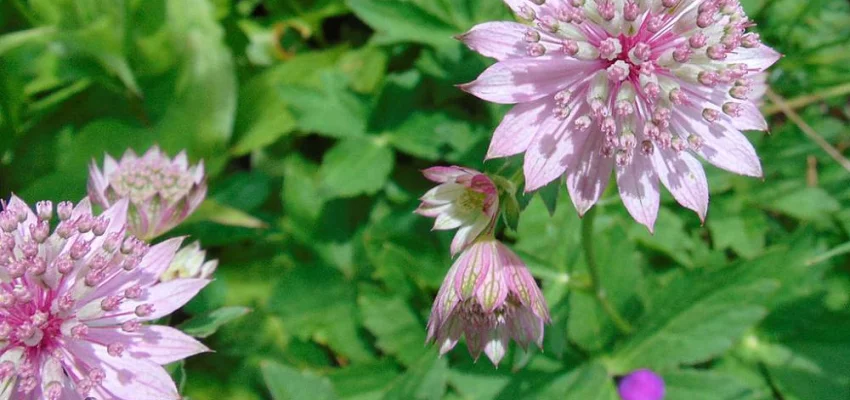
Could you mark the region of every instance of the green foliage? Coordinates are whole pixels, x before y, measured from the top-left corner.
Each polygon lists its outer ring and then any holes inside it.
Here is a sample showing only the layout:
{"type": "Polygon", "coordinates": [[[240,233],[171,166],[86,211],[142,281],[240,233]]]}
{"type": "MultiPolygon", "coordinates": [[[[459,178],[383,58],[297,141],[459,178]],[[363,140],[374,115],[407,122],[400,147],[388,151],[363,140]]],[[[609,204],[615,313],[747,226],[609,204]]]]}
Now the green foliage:
{"type": "MultiPolygon", "coordinates": [[[[204,159],[211,188],[206,202],[174,235],[190,235],[221,262],[213,283],[169,321],[215,350],[169,367],[187,399],[456,400],[559,399],[616,400],[616,378],[637,368],[653,368],[667,380],[668,400],[847,400],[850,396],[850,274],[850,192],[847,172],[792,122],[776,112],[768,117],[772,135],[749,134],[764,165],[764,180],[739,177],[707,166],[712,201],[705,225],[665,194],[654,235],[634,223],[612,191],[601,199],[592,238],[599,279],[594,286],[581,236],[583,220],[577,215],[561,182],[524,195],[520,157],[483,162],[490,136],[508,108],[478,101],[454,87],[475,77],[492,62],[473,53],[452,38],[480,22],[513,18],[501,0],[0,0],[0,199],[13,192],[29,200],[78,200],[84,196],[88,163],[158,144],[172,154],[185,148],[193,161],[204,159]],[[541,285],[553,316],[542,350],[512,348],[498,369],[467,354],[463,343],[441,358],[424,337],[431,302],[452,262],[448,252],[452,233],[431,231],[432,221],[412,213],[429,184],[419,170],[451,163],[489,172],[500,186],[503,213],[497,235],[521,256],[541,285]],[[625,330],[615,324],[600,297],[633,328],[625,330]]],[[[773,91],[786,98],[813,99],[796,110],[823,138],[845,154],[850,143],[848,95],[829,94],[850,80],[850,3],[844,0],[743,0],[763,39],[785,55],[768,76],[773,91]]]]}

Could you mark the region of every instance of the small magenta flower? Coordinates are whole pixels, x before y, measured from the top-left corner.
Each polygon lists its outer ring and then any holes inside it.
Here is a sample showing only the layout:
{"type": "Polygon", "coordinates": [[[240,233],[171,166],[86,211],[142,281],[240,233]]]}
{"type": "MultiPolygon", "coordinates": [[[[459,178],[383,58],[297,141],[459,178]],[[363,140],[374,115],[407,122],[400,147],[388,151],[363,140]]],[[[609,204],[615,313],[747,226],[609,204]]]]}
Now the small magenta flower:
{"type": "Polygon", "coordinates": [[[207,191],[203,162],[190,167],[185,152],[181,152],[172,160],[155,145],[140,158],[131,150],[127,150],[119,162],[106,154],[103,171],[99,169],[93,160],[89,168],[88,192],[92,202],[106,208],[127,197],[130,201],[128,221],[130,233],[144,240],[149,241],[172,229],[189,216],[204,200],[207,191]]]}
{"type": "Polygon", "coordinates": [[[642,369],[633,372],[626,376],[619,382],[618,389],[619,394],[622,400],[660,400],[664,399],[665,393],[665,384],[662,378],[650,370],[646,369],[642,369]]]}
{"type": "Polygon", "coordinates": [[[164,282],[173,280],[179,278],[193,278],[210,279],[217,268],[218,264],[218,260],[205,261],[206,255],[206,251],[202,250],[199,242],[196,241],[178,251],[168,268],[159,279],[164,282]]]}
{"type": "Polygon", "coordinates": [[[621,198],[634,219],[652,229],[658,213],[661,182],[679,203],[705,217],[709,195],[704,169],[695,154],[716,166],[738,174],[761,177],[762,171],[758,155],[741,130],[767,130],[767,123],[757,107],[758,76],[781,56],[746,29],[754,25],[736,0],[504,0],[520,17],[533,23],[529,25],[511,22],[490,22],[476,26],[459,38],[477,53],[499,60],[474,81],[460,87],[483,100],[504,104],[516,104],[495,131],[487,157],[494,158],[524,153],[524,171],[527,191],[536,190],[564,174],[570,197],[581,215],[598,201],[614,170],[621,198]]]}
{"type": "Polygon", "coordinates": [[[183,239],[172,239],[151,247],[140,240],[124,234],[128,200],[119,200],[102,214],[94,216],[87,198],[74,207],[70,202],[59,203],[55,211],[50,202],[37,202],[35,214],[20,198],[14,197],[0,214],[0,375],[0,399],[48,399],[176,400],[181,398],[171,377],[162,366],[208,350],[204,345],[172,327],[146,324],[177,310],[210,282],[204,279],[182,279],[160,284],[159,278],[170,263],[183,239]],[[58,215],[58,224],[51,231],[51,217],[58,215]]]}
{"type": "Polygon", "coordinates": [[[434,302],[428,324],[428,340],[439,344],[441,355],[455,347],[461,335],[465,336],[469,353],[477,360],[482,350],[496,366],[505,355],[511,337],[525,349],[533,342],[541,347],[544,335],[544,324],[550,321],[547,305],[534,279],[517,255],[491,236],[484,236],[475,242],[459,256],[448,273],[434,302]]]}
{"type": "Polygon", "coordinates": [[[436,218],[433,230],[447,230],[459,228],[451,245],[451,252],[453,256],[460,252],[477,238],[487,229],[492,229],[492,224],[495,220],[498,210],[498,190],[491,180],[484,174],[477,171],[461,167],[453,166],[449,167],[433,167],[422,171],[426,178],[440,184],[421,197],[422,202],[416,212],[421,215],[428,217],[436,218]]]}

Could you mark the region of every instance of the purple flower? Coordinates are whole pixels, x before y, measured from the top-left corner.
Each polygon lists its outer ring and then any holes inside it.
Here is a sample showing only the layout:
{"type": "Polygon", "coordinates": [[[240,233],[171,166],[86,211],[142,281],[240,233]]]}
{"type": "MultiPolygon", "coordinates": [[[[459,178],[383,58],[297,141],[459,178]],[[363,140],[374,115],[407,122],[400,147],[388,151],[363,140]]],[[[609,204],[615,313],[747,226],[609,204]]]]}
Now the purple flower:
{"type": "Polygon", "coordinates": [[[525,349],[533,342],[542,347],[544,324],[549,322],[549,312],[544,298],[524,263],[510,249],[491,237],[482,237],[461,254],[449,271],[434,302],[428,325],[428,340],[440,344],[440,353],[445,354],[456,345],[461,335],[465,336],[469,353],[477,360],[482,351],[497,366],[505,354],[511,337],[525,349]]]}
{"type": "Polygon", "coordinates": [[[202,250],[199,242],[196,241],[178,251],[170,265],[159,279],[164,282],[179,278],[195,278],[210,279],[217,268],[218,260],[205,261],[206,255],[206,251],[202,250]]]}
{"type": "Polygon", "coordinates": [[[128,202],[121,199],[99,216],[93,215],[89,201],[85,199],[75,207],[68,202],[59,203],[56,210],[59,222],[51,232],[50,225],[54,212],[51,202],[38,202],[35,213],[19,198],[13,197],[0,215],[0,399],[64,399],[177,400],[180,396],[170,376],[162,366],[208,350],[204,345],[173,328],[145,323],[169,315],[193,297],[210,282],[204,279],[183,279],[159,284],[159,277],[169,265],[183,239],[172,239],[151,247],[140,240],[124,234],[128,202]]]}
{"type": "Polygon", "coordinates": [[[459,228],[451,245],[451,252],[453,256],[460,252],[476,239],[487,229],[491,229],[498,211],[498,192],[496,187],[486,175],[474,170],[455,166],[449,167],[432,167],[423,171],[425,177],[440,184],[421,197],[422,203],[416,211],[420,215],[436,218],[433,230],[446,230],[459,228]]]}
{"type": "Polygon", "coordinates": [[[106,154],[103,171],[99,170],[94,160],[89,166],[88,192],[92,202],[106,208],[124,198],[128,198],[130,202],[128,221],[130,233],[144,240],[148,241],[159,236],[173,228],[188,217],[201,203],[205,198],[207,189],[203,163],[189,167],[186,152],[181,152],[172,160],[155,146],[139,157],[131,150],[127,150],[119,162],[106,154]]]}
{"type": "Polygon", "coordinates": [[[662,378],[650,370],[646,369],[642,369],[633,372],[622,379],[618,386],[618,391],[622,400],[662,400],[665,395],[665,384],[662,378]]]}
{"type": "Polygon", "coordinates": [[[506,157],[525,152],[524,169],[527,191],[534,190],[565,174],[569,194],[579,213],[584,214],[601,196],[614,169],[620,194],[631,216],[652,230],[659,207],[659,180],[679,203],[705,217],[709,199],[706,177],[697,155],[719,167],[738,174],[761,177],[762,171],[758,155],[741,130],[766,130],[768,125],[756,106],[759,74],[779,59],[780,55],[760,42],[758,34],[745,32],[752,24],[736,0],[504,0],[522,18],[533,22],[532,26],[511,22],[489,22],[477,26],[459,38],[473,50],[499,61],[462,89],[482,99],[501,104],[516,104],[495,131],[487,158],[506,157]]]}

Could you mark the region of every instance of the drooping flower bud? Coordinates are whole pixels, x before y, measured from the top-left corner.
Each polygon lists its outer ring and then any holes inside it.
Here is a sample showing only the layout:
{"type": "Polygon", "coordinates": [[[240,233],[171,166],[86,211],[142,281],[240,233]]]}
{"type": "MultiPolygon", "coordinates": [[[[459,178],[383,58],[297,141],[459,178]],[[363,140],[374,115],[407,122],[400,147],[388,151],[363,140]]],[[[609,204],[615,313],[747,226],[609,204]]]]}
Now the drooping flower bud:
{"type": "Polygon", "coordinates": [[[428,217],[436,218],[434,230],[442,230],[459,229],[451,245],[452,256],[459,253],[483,233],[486,229],[491,229],[496,217],[498,209],[498,191],[493,182],[484,174],[477,171],[455,166],[450,167],[433,167],[422,171],[426,178],[440,184],[421,197],[422,202],[416,213],[428,217]]]}
{"type": "Polygon", "coordinates": [[[461,336],[465,336],[469,352],[477,359],[483,351],[496,366],[506,354],[510,340],[514,340],[526,349],[532,343],[542,346],[545,324],[550,321],[547,305],[534,279],[517,255],[491,236],[485,236],[475,242],[459,256],[448,273],[434,302],[428,325],[428,340],[436,342],[440,347],[441,354],[448,352],[456,345],[461,336]]]}

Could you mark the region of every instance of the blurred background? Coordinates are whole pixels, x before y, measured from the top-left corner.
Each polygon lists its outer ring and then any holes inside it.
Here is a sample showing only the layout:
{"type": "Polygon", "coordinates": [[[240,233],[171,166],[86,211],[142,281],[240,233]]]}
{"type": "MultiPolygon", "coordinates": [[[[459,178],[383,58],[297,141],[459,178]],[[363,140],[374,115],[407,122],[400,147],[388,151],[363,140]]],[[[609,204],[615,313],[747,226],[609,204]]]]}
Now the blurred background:
{"type": "Polygon", "coordinates": [[[171,320],[174,324],[225,306],[231,322],[193,332],[217,352],[194,357],[172,369],[187,398],[249,400],[614,399],[617,376],[648,366],[666,378],[669,400],[850,400],[850,165],[844,157],[850,144],[850,3],[846,0],[742,0],[764,42],[786,55],[770,72],[769,83],[776,94],[764,102],[771,133],[749,133],[763,161],[765,179],[747,179],[707,167],[712,197],[706,225],[666,194],[654,236],[630,219],[615,194],[600,203],[594,239],[605,291],[636,329],[628,334],[618,332],[588,290],[578,219],[563,186],[550,185],[537,196],[521,196],[522,212],[517,228],[498,232],[527,262],[543,288],[555,319],[546,332],[544,351],[514,349],[497,370],[484,359],[475,364],[462,345],[441,359],[423,340],[431,302],[451,262],[447,252],[452,233],[430,232],[431,220],[411,214],[428,186],[418,170],[434,165],[458,164],[515,178],[522,158],[483,162],[490,134],[507,109],[476,100],[453,86],[473,79],[490,63],[451,38],[480,22],[513,18],[500,0],[0,0],[0,198],[14,192],[29,202],[83,198],[89,161],[158,144],[172,155],[185,147],[193,161],[203,159],[209,171],[210,197],[192,219],[171,234],[197,238],[221,264],[214,283],[171,320]]]}

